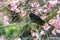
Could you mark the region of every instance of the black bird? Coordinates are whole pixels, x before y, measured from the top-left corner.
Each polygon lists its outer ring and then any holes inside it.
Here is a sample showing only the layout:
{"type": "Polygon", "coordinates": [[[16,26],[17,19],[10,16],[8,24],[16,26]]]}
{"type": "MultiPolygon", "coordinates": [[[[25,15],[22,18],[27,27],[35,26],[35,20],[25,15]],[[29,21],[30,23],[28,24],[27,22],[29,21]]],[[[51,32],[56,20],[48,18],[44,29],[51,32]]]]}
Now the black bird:
{"type": "MultiPolygon", "coordinates": [[[[43,20],[38,16],[32,13],[29,14],[31,20],[39,25],[39,24],[43,26],[46,22],[43,20]]],[[[49,32],[53,30],[54,28],[54,26],[48,23],[47,24],[52,27],[49,29],[49,32]]]]}
{"type": "Polygon", "coordinates": [[[32,22],[36,23],[40,25],[44,25],[45,23],[45,21],[43,20],[38,16],[32,13],[30,13],[29,16],[32,21],[32,22]]]}
{"type": "MultiPolygon", "coordinates": [[[[33,23],[34,22],[38,24],[43,26],[46,22],[43,20],[38,16],[32,13],[30,13],[29,16],[33,23]]],[[[47,24],[52,27],[47,31],[46,30],[47,35],[43,35],[42,37],[46,38],[48,34],[49,37],[50,35],[54,36],[52,33],[52,31],[55,27],[52,25],[48,23],[47,24]]],[[[58,32],[56,36],[60,37],[60,34],[58,32]]]]}

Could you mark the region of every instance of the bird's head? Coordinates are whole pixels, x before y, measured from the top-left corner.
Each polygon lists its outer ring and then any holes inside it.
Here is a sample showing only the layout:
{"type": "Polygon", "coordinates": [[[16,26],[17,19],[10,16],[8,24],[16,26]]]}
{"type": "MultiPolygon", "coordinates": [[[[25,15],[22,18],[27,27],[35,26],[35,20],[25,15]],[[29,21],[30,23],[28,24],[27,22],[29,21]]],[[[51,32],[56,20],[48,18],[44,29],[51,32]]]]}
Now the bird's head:
{"type": "Polygon", "coordinates": [[[30,11],[29,14],[30,17],[32,17],[36,15],[34,13],[30,11]]]}

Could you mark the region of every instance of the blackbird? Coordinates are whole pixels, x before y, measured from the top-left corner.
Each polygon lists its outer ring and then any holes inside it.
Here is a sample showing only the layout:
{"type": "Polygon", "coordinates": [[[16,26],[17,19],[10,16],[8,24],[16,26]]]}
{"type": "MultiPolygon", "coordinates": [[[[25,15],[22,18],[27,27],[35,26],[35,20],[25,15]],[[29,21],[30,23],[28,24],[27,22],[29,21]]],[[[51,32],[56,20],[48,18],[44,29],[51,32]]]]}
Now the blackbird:
{"type": "Polygon", "coordinates": [[[40,25],[44,25],[45,23],[45,21],[43,20],[38,16],[32,13],[30,13],[29,16],[32,21],[32,22],[36,23],[40,25]]]}
{"type": "MultiPolygon", "coordinates": [[[[33,22],[39,24],[37,25],[42,25],[43,26],[46,22],[40,18],[40,17],[32,13],[30,13],[29,16],[32,21],[33,22]]],[[[47,24],[52,27],[47,31],[45,30],[47,34],[47,35],[44,35],[42,35],[43,38],[47,38],[47,36],[48,35],[49,37],[52,33],[53,28],[54,30],[54,26],[48,23],[47,24]]],[[[60,35],[59,34],[59,36],[60,36],[60,35]]]]}
{"type": "MultiPolygon", "coordinates": [[[[32,21],[33,22],[39,24],[37,25],[42,25],[43,26],[46,22],[43,20],[38,16],[32,13],[30,13],[29,16],[32,21]]],[[[51,25],[51,29],[48,30],[51,31],[54,29],[54,26],[48,23],[47,23],[50,27],[51,25]]]]}

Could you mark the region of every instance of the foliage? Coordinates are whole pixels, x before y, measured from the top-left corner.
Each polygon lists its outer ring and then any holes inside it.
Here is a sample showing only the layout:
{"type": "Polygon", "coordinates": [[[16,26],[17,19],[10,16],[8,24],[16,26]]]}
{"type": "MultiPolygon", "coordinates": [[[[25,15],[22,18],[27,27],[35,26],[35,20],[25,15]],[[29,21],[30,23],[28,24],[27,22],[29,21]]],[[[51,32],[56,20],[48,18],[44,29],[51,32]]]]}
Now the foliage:
{"type": "MultiPolygon", "coordinates": [[[[7,40],[15,40],[15,38],[18,38],[21,37],[23,40],[27,39],[26,40],[29,40],[31,39],[34,40],[33,36],[32,36],[33,35],[33,33],[36,33],[37,35],[36,36],[38,36],[38,39],[42,37],[43,38],[51,37],[51,35],[53,36],[55,36],[55,35],[53,35],[52,33],[50,34],[50,32],[52,32],[53,30],[57,30],[57,28],[54,27],[54,29],[52,29],[53,26],[55,26],[55,25],[53,25],[52,22],[51,25],[52,25],[51,27],[52,31],[49,30],[46,30],[44,28],[45,27],[45,24],[48,24],[49,23],[49,25],[51,20],[53,21],[55,17],[55,20],[57,20],[58,18],[60,18],[60,17],[57,18],[57,15],[60,15],[57,12],[59,10],[60,6],[59,4],[54,4],[54,6],[52,6],[55,1],[50,5],[50,3],[49,3],[50,1],[43,2],[43,0],[39,0],[38,1],[36,0],[34,1],[34,0],[25,0],[25,1],[19,1],[17,2],[17,5],[15,4],[15,1],[12,3],[13,2],[7,1],[8,4],[6,4],[6,6],[3,7],[1,7],[1,11],[3,13],[3,16],[0,17],[0,35],[1,37],[4,36],[7,40]],[[29,15],[31,12],[38,16],[41,17],[41,19],[42,19],[46,22],[44,25],[41,26],[36,23],[32,22],[32,20],[30,18],[29,15]],[[40,34],[41,33],[41,31],[44,31],[45,35],[43,34],[43,36],[40,34]],[[42,16],[48,16],[45,19],[44,18],[42,18],[42,16]],[[29,4],[29,2],[32,2],[29,4]],[[5,15],[7,15],[7,17],[5,15]],[[18,17],[18,20],[17,20],[18,17]],[[47,31],[50,31],[50,32],[47,31]],[[35,3],[37,3],[35,4],[35,3]],[[15,5],[13,6],[13,5],[15,5]],[[16,7],[16,6],[18,6],[16,7]],[[8,20],[6,21],[6,20],[8,20]],[[19,21],[17,22],[17,21],[19,21]],[[24,36],[26,36],[24,37],[24,36]],[[46,36],[48,36],[46,37],[46,36]],[[37,4],[37,5],[36,4],[37,4]],[[36,6],[35,5],[36,5],[36,6]],[[5,17],[4,16],[5,16],[5,17]],[[6,17],[6,18],[5,18],[6,17]],[[13,20],[13,21],[12,21],[13,20]],[[7,24],[6,24],[7,23],[7,24]],[[30,33],[30,34],[29,34],[30,33]],[[32,37],[32,38],[31,38],[32,37]]],[[[48,29],[46,28],[46,29],[48,29]]],[[[49,26],[48,26],[49,27],[49,26]]]]}

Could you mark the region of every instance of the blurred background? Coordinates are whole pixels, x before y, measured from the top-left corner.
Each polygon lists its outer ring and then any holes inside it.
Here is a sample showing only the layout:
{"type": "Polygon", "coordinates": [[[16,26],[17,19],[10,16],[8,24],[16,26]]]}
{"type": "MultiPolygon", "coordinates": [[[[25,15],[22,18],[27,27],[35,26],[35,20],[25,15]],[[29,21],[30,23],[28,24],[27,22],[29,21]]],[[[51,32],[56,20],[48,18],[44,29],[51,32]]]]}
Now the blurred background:
{"type": "Polygon", "coordinates": [[[60,1],[58,0],[0,0],[0,40],[60,40],[60,1]]]}

